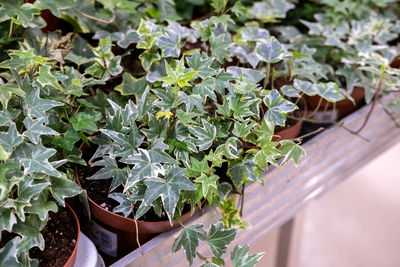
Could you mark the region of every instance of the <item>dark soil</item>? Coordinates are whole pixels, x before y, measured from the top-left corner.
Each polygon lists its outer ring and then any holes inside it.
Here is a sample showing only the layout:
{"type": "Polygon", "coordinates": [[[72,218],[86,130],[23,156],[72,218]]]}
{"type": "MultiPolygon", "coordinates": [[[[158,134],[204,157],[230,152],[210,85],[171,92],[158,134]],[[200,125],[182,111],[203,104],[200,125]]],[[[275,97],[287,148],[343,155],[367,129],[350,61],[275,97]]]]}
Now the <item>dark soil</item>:
{"type": "Polygon", "coordinates": [[[40,260],[39,266],[54,267],[63,266],[68,260],[72,254],[77,241],[78,233],[75,218],[68,208],[59,207],[59,212],[57,213],[50,212],[48,223],[42,231],[45,242],[45,250],[42,251],[36,247],[30,251],[30,257],[40,260]]]}

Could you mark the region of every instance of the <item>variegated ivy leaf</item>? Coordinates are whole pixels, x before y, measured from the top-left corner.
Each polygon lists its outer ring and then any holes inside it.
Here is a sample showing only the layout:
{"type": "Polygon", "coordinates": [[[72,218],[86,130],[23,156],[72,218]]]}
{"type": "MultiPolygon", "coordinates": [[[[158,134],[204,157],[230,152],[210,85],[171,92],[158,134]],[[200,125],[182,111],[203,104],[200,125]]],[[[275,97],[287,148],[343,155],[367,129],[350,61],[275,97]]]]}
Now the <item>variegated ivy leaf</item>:
{"type": "MultiPolygon", "coordinates": [[[[0,207],[0,231],[5,231],[10,232],[12,231],[12,227],[17,223],[17,219],[14,213],[11,208],[0,207]]],[[[1,251],[0,254],[1,256],[1,251]]]]}
{"type": "Polygon", "coordinates": [[[298,93],[301,92],[292,86],[290,85],[285,85],[281,87],[280,90],[285,96],[292,97],[300,98],[302,96],[298,93]]]}
{"type": "Polygon", "coordinates": [[[197,75],[203,79],[213,76],[217,73],[217,70],[214,68],[212,66],[215,60],[212,58],[207,56],[207,54],[203,52],[203,53],[199,54],[201,52],[197,51],[190,57],[186,57],[186,61],[189,67],[194,71],[198,71],[197,75]]]}
{"type": "Polygon", "coordinates": [[[126,71],[122,77],[122,83],[119,85],[115,87],[115,90],[121,93],[121,95],[134,95],[139,99],[142,95],[148,84],[148,83],[144,77],[143,78],[135,79],[132,75],[127,72],[126,71]]]}
{"type": "Polygon", "coordinates": [[[158,38],[156,42],[157,44],[161,49],[163,58],[172,57],[179,57],[180,53],[180,35],[175,32],[171,30],[167,30],[164,35],[158,38]]]}
{"type": "Polygon", "coordinates": [[[246,63],[246,62],[250,63],[253,68],[256,68],[258,64],[261,60],[256,53],[255,53],[253,48],[245,45],[239,46],[234,45],[234,46],[231,47],[231,53],[239,58],[241,63],[246,63]]]}
{"type": "Polygon", "coordinates": [[[0,102],[2,105],[4,110],[7,109],[9,100],[10,100],[13,94],[23,97],[25,94],[25,92],[19,88],[19,86],[15,83],[7,82],[9,83],[4,84],[3,80],[0,77],[0,102]]]}
{"type": "Polygon", "coordinates": [[[152,90],[156,95],[159,99],[159,101],[157,101],[157,106],[161,108],[163,110],[172,110],[175,106],[175,95],[172,88],[169,86],[165,87],[167,88],[161,89],[152,89],[152,90]]]}
{"type": "Polygon", "coordinates": [[[314,95],[318,94],[318,92],[315,87],[313,83],[308,81],[304,81],[297,79],[295,79],[293,84],[294,88],[303,93],[310,96],[314,96],[314,95]]]}
{"type": "Polygon", "coordinates": [[[225,60],[230,61],[230,46],[232,45],[232,41],[230,40],[230,36],[225,34],[222,34],[218,36],[211,35],[210,42],[210,44],[212,52],[212,56],[216,58],[221,64],[223,64],[225,60]]]}
{"type": "Polygon", "coordinates": [[[34,4],[27,3],[23,3],[25,2],[20,0],[18,1],[12,1],[2,0],[0,3],[1,8],[0,9],[0,20],[1,22],[12,19],[14,23],[21,25],[26,28],[30,25],[33,20],[35,15],[39,15],[40,13],[39,9],[35,8],[34,4]]]}
{"type": "Polygon", "coordinates": [[[114,156],[122,157],[126,157],[131,155],[137,152],[138,147],[143,143],[144,137],[140,135],[139,131],[134,121],[131,125],[129,133],[123,133],[107,129],[100,129],[100,131],[114,141],[120,148],[114,150],[113,153],[114,156]]]}
{"type": "Polygon", "coordinates": [[[59,133],[48,127],[44,125],[45,123],[45,118],[31,119],[30,117],[26,117],[23,122],[25,126],[26,130],[23,134],[23,136],[26,136],[32,143],[37,144],[41,141],[40,136],[43,135],[59,135],[59,133]]]}
{"type": "Polygon", "coordinates": [[[219,176],[215,175],[207,175],[203,173],[199,177],[194,180],[195,183],[199,184],[201,189],[202,195],[202,197],[206,198],[209,202],[210,203],[212,203],[213,197],[213,195],[218,195],[218,190],[217,183],[219,179],[219,176]]]}
{"type": "Polygon", "coordinates": [[[215,10],[217,12],[221,11],[223,8],[224,10],[228,2],[228,0],[211,0],[211,5],[215,10]]]}
{"type": "Polygon", "coordinates": [[[263,181],[260,170],[257,167],[252,157],[246,157],[244,161],[243,162],[233,166],[228,169],[228,174],[236,188],[240,188],[241,187],[243,183],[250,182],[258,182],[263,185],[263,181]]]}
{"type": "Polygon", "coordinates": [[[63,103],[51,100],[44,99],[40,98],[40,89],[38,88],[34,88],[32,92],[25,97],[24,98],[25,102],[27,105],[27,112],[28,116],[34,117],[37,118],[45,117],[47,121],[47,116],[45,112],[55,107],[59,106],[63,106],[63,103]]]}
{"type": "Polygon", "coordinates": [[[296,6],[288,0],[267,0],[265,1],[255,2],[253,6],[248,11],[246,16],[253,17],[265,23],[272,23],[276,22],[280,19],[286,17],[287,10],[288,11],[296,6]]]}
{"type": "Polygon", "coordinates": [[[208,97],[213,100],[216,100],[216,96],[214,92],[216,86],[215,79],[214,77],[206,77],[202,82],[195,85],[193,89],[193,93],[196,94],[200,95],[203,99],[203,102],[206,102],[208,97]]]}
{"type": "Polygon", "coordinates": [[[34,4],[38,9],[42,10],[49,9],[53,15],[61,18],[61,12],[60,10],[68,9],[72,7],[76,6],[76,2],[75,2],[71,0],[39,0],[34,2],[34,4]]]}
{"type": "Polygon", "coordinates": [[[192,112],[193,108],[196,107],[198,111],[202,112],[204,111],[202,103],[203,103],[203,99],[200,95],[196,94],[186,94],[185,92],[179,91],[178,94],[178,105],[185,104],[185,108],[186,112],[192,112]]]}
{"type": "Polygon", "coordinates": [[[47,182],[39,183],[34,183],[33,185],[33,179],[26,178],[23,180],[21,180],[18,186],[18,196],[17,201],[19,202],[26,203],[30,203],[32,198],[37,197],[41,191],[42,191],[50,185],[51,184],[47,182]]]}
{"type": "Polygon", "coordinates": [[[196,250],[198,246],[199,242],[199,240],[205,240],[206,236],[206,233],[203,228],[203,225],[189,225],[191,226],[186,226],[184,227],[179,235],[175,240],[172,247],[172,251],[175,252],[179,251],[180,249],[184,249],[188,261],[191,266],[193,262],[193,260],[196,256],[196,250]]]}
{"type": "Polygon", "coordinates": [[[68,198],[73,197],[81,193],[82,193],[82,189],[77,185],[77,183],[67,178],[65,174],[64,174],[59,177],[55,177],[51,176],[50,179],[51,186],[49,188],[53,198],[62,206],[65,207],[65,198],[68,198]]]}
{"type": "Polygon", "coordinates": [[[37,145],[30,144],[28,143],[24,143],[15,150],[15,155],[16,159],[24,168],[24,174],[39,173],[47,174],[48,175],[57,177],[61,177],[61,173],[56,170],[48,160],[52,156],[56,153],[56,149],[49,149],[45,147],[41,144],[37,145]]]}
{"type": "Polygon", "coordinates": [[[47,192],[48,191],[42,191],[36,199],[32,199],[30,202],[31,206],[29,206],[24,209],[26,213],[32,214],[36,214],[39,218],[40,220],[45,221],[48,215],[49,211],[56,212],[58,211],[58,207],[55,201],[51,199],[49,199],[47,192]]]}
{"type": "Polygon", "coordinates": [[[267,93],[263,100],[268,109],[265,115],[266,120],[276,125],[285,126],[286,116],[286,114],[292,112],[297,109],[297,106],[293,103],[289,101],[282,97],[276,89],[273,90],[267,93]]]}
{"type": "Polygon", "coordinates": [[[261,258],[263,257],[264,253],[260,253],[249,255],[248,254],[249,250],[249,246],[247,245],[246,245],[242,247],[238,245],[237,245],[232,252],[231,255],[232,266],[235,267],[254,267],[261,258]]]}
{"type": "Polygon", "coordinates": [[[129,29],[124,33],[122,34],[122,38],[118,39],[117,42],[118,46],[119,46],[125,49],[128,48],[129,45],[133,43],[137,43],[140,39],[139,35],[136,30],[130,29],[129,29]]]}
{"type": "Polygon", "coordinates": [[[164,179],[152,177],[145,180],[144,183],[148,188],[146,191],[144,201],[147,203],[151,203],[157,199],[157,198],[161,197],[164,209],[166,212],[169,219],[171,225],[172,225],[176,207],[180,197],[180,191],[183,190],[190,190],[188,191],[196,190],[196,188],[192,182],[184,176],[185,170],[184,168],[173,168],[170,172],[166,174],[166,178],[164,179]]]}
{"type": "Polygon", "coordinates": [[[104,167],[99,170],[93,175],[90,177],[86,179],[91,180],[101,180],[108,179],[112,178],[112,180],[109,190],[111,192],[116,189],[120,185],[125,183],[130,172],[130,168],[129,167],[119,168],[118,165],[117,161],[113,158],[108,156],[104,156],[101,160],[97,161],[92,164],[92,167],[99,166],[100,166],[104,167]]]}
{"type": "Polygon", "coordinates": [[[278,62],[284,58],[284,49],[282,45],[274,38],[271,38],[259,46],[257,50],[257,53],[261,59],[265,62],[270,63],[274,63],[278,62]]]}
{"type": "Polygon", "coordinates": [[[192,126],[188,128],[189,132],[195,137],[197,138],[196,140],[196,144],[198,147],[200,151],[206,150],[211,147],[211,146],[216,138],[217,134],[217,130],[215,126],[203,119],[202,122],[202,127],[198,126],[192,126]]]}
{"type": "Polygon", "coordinates": [[[279,144],[276,142],[269,141],[271,142],[266,142],[262,145],[260,150],[255,154],[254,159],[254,160],[258,167],[262,170],[267,170],[268,168],[268,164],[271,164],[276,165],[277,159],[282,155],[276,147],[279,144]]]}
{"type": "Polygon", "coordinates": [[[167,119],[157,119],[156,116],[150,115],[149,114],[148,128],[142,128],[141,131],[147,138],[148,140],[152,142],[156,140],[158,138],[163,138],[167,139],[168,135],[168,128],[169,120],[167,119]]]}
{"type": "Polygon", "coordinates": [[[328,82],[330,83],[320,83],[316,85],[315,86],[319,96],[330,102],[336,102],[345,99],[345,98],[341,93],[337,84],[332,82],[328,82]]]}
{"type": "Polygon", "coordinates": [[[234,118],[241,121],[245,120],[246,117],[254,116],[258,116],[257,115],[251,108],[251,106],[255,105],[259,105],[258,104],[260,100],[257,98],[250,99],[242,96],[238,94],[235,94],[228,98],[229,100],[229,106],[233,113],[234,118]]]}
{"type": "Polygon", "coordinates": [[[39,74],[36,79],[40,84],[42,87],[47,86],[51,86],[63,92],[64,91],[63,87],[59,84],[57,79],[53,75],[50,70],[51,68],[51,66],[49,65],[39,66],[39,74]]]}
{"type": "Polygon", "coordinates": [[[164,86],[172,85],[173,84],[177,84],[179,87],[190,86],[189,82],[193,77],[197,75],[198,71],[187,71],[187,70],[184,65],[184,61],[182,58],[178,63],[178,65],[175,71],[170,66],[166,60],[165,62],[166,72],[167,76],[159,78],[159,80],[164,82],[164,86]]]}
{"type": "Polygon", "coordinates": [[[38,247],[39,249],[43,250],[45,245],[44,239],[41,233],[40,233],[46,225],[47,221],[43,221],[35,214],[30,214],[27,218],[25,222],[20,222],[13,226],[13,232],[20,234],[22,238],[19,244],[18,249],[19,252],[24,252],[29,250],[34,247],[38,247]]]}
{"type": "Polygon", "coordinates": [[[227,68],[227,72],[233,75],[234,77],[241,78],[248,81],[253,83],[257,83],[261,81],[264,78],[265,74],[265,73],[261,71],[248,68],[239,67],[235,66],[231,66],[227,68]]]}
{"type": "Polygon", "coordinates": [[[306,153],[304,149],[299,145],[292,141],[288,140],[282,140],[284,141],[280,141],[281,147],[280,145],[279,150],[283,156],[283,160],[280,165],[280,166],[284,166],[286,164],[292,159],[296,167],[300,164],[301,159],[305,157],[306,153]]]}
{"type": "Polygon", "coordinates": [[[139,154],[135,154],[131,156],[126,157],[120,160],[121,162],[135,165],[131,171],[124,188],[125,193],[128,190],[138,182],[146,178],[151,177],[156,177],[160,174],[165,176],[165,170],[162,163],[170,164],[174,164],[177,162],[161,149],[156,149],[146,150],[139,148],[139,154]]]}
{"type": "MultiPolygon", "coordinates": [[[[134,188],[130,189],[131,194],[127,195],[129,194],[115,193],[109,194],[109,198],[111,198],[119,203],[119,205],[114,208],[112,212],[120,213],[127,217],[133,212],[133,205],[134,205],[136,201],[143,201],[146,187],[141,184],[137,184],[141,186],[135,186],[134,188]]],[[[139,219],[137,217],[138,211],[135,214],[135,219],[139,219]]],[[[138,216],[139,218],[142,216],[138,216]]]]}
{"type": "Polygon", "coordinates": [[[5,110],[0,110],[0,127],[3,126],[11,126],[11,125],[15,119],[19,115],[21,111],[19,110],[7,110],[3,109],[5,110]]]}
{"type": "Polygon", "coordinates": [[[224,223],[220,221],[220,222],[211,225],[209,230],[205,241],[206,241],[209,247],[213,254],[217,257],[221,257],[227,250],[227,245],[229,245],[234,239],[236,235],[238,230],[236,229],[225,229],[224,227],[224,223]]]}
{"type": "Polygon", "coordinates": [[[8,153],[9,153],[13,152],[14,148],[15,148],[23,142],[23,138],[21,134],[18,133],[15,123],[12,123],[9,127],[7,132],[0,132],[0,144],[4,150],[8,153]]]}
{"type": "Polygon", "coordinates": [[[152,63],[156,63],[160,62],[161,58],[160,54],[159,54],[158,50],[148,50],[146,51],[145,51],[139,55],[139,59],[141,60],[142,66],[145,71],[150,71],[151,67],[154,64],[152,63]]]}
{"type": "Polygon", "coordinates": [[[15,237],[6,243],[0,250],[0,266],[16,267],[20,267],[21,263],[18,259],[17,255],[19,246],[22,239],[19,236],[15,237]]]}

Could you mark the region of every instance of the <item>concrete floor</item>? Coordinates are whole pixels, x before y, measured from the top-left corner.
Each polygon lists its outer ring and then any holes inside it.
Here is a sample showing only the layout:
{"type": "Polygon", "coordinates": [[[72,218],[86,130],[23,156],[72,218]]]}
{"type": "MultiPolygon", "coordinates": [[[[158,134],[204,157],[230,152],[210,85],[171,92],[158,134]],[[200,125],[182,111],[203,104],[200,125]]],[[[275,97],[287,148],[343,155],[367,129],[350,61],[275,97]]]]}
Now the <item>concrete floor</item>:
{"type": "Polygon", "coordinates": [[[400,262],[400,143],[360,170],[319,200],[310,203],[303,215],[303,229],[301,233],[299,248],[298,263],[294,266],[303,267],[400,267],[400,262]]]}

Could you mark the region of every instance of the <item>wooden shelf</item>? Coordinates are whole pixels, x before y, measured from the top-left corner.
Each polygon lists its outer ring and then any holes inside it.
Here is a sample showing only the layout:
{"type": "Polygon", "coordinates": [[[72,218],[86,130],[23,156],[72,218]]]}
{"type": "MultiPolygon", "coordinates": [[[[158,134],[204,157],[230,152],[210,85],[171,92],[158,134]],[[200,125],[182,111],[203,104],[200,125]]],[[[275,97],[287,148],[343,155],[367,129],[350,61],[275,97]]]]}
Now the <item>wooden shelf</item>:
{"type": "MultiPolygon", "coordinates": [[[[273,230],[279,227],[292,218],[311,201],[325,194],[339,183],[396,143],[400,141],[400,131],[381,107],[377,105],[367,125],[360,134],[369,140],[368,142],[350,133],[341,127],[333,127],[320,134],[303,145],[308,155],[297,169],[292,163],[280,168],[271,168],[263,174],[265,185],[253,184],[246,187],[244,211],[243,218],[253,226],[249,229],[239,232],[236,239],[228,246],[231,250],[236,244],[254,244],[263,239],[273,230]]],[[[186,258],[182,250],[177,253],[171,253],[171,249],[174,239],[179,234],[180,228],[159,235],[142,246],[146,260],[146,266],[161,266],[165,267],[188,266],[186,258]]],[[[207,226],[217,221],[219,217],[219,213],[216,207],[210,207],[191,220],[190,224],[203,224],[207,226]]],[[[371,106],[365,106],[343,120],[345,126],[351,129],[357,129],[363,122],[371,106]]],[[[143,266],[143,260],[140,250],[136,249],[132,252],[111,266],[143,266]]],[[[205,243],[201,243],[198,249],[202,255],[208,256],[209,250],[205,243]]],[[[390,97],[382,98],[383,103],[390,101],[390,97]]],[[[192,266],[198,266],[200,262],[197,258],[192,266]]]]}

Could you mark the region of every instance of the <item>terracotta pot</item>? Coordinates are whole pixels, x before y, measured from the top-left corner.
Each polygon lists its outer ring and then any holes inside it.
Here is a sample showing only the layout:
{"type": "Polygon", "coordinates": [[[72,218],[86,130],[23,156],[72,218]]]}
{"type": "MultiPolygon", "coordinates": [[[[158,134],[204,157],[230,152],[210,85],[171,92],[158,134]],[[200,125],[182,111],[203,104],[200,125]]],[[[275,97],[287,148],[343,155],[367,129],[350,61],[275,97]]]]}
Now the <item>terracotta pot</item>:
{"type": "MultiPolygon", "coordinates": [[[[362,102],[364,98],[365,94],[364,89],[360,87],[355,87],[351,95],[355,101],[355,105],[349,99],[345,99],[338,102],[336,102],[337,119],[340,119],[348,115],[357,109],[362,102]]],[[[309,107],[313,112],[317,107],[321,97],[318,96],[307,96],[306,94],[305,98],[309,107]]],[[[319,108],[318,111],[323,111],[328,102],[328,106],[327,110],[332,110],[334,105],[333,104],[323,99],[319,108]]]]}
{"type": "MultiPolygon", "coordinates": [[[[89,197],[88,198],[92,217],[92,221],[90,227],[92,231],[92,236],[89,236],[101,252],[113,257],[120,257],[125,255],[138,247],[137,241],[135,220],[128,218],[105,209],[96,203],[89,197]],[[103,239],[108,239],[109,245],[102,243],[103,239]],[[94,236],[97,232],[98,236],[94,236]]],[[[178,221],[174,220],[171,227],[169,220],[152,222],[137,220],[138,235],[139,241],[142,244],[146,242],[160,233],[165,232],[178,227],[180,225],[178,221]]],[[[186,222],[201,209],[197,207],[192,215],[190,211],[183,214],[180,220],[183,224],[186,222]]],[[[78,183],[82,188],[76,167],[76,178],[78,183]]]]}
{"type": "Polygon", "coordinates": [[[76,214],[71,207],[67,204],[66,205],[69,210],[73,215],[75,220],[78,234],[76,240],[75,246],[73,251],[72,254],[68,260],[64,265],[64,267],[74,267],[76,259],[77,253],[77,249],[79,241],[80,235],[80,226],[78,218],[76,214]]]}
{"type": "Polygon", "coordinates": [[[400,68],[400,54],[398,54],[393,60],[390,65],[390,67],[395,68],[400,68]]]}
{"type": "Polygon", "coordinates": [[[302,119],[297,121],[296,124],[288,128],[284,128],[284,129],[274,134],[275,135],[272,139],[272,141],[277,141],[281,140],[290,139],[296,138],[299,134],[302,128],[303,123],[303,119],[306,118],[307,114],[307,105],[306,101],[303,98],[299,101],[302,101],[304,109],[303,111],[303,115],[302,119]]]}

